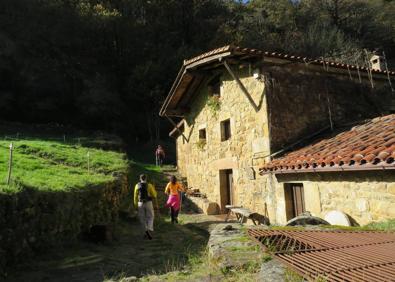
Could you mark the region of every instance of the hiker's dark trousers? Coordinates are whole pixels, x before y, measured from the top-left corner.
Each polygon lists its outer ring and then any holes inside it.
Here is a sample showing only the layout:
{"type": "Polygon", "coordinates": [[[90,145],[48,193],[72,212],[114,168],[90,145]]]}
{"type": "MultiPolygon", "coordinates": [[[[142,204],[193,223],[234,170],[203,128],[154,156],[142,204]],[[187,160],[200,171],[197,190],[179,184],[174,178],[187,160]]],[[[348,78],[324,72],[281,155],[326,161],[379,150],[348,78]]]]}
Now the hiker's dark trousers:
{"type": "Polygon", "coordinates": [[[171,219],[172,223],[177,222],[178,224],[178,218],[179,210],[180,209],[176,210],[172,207],[171,208],[171,219]]]}
{"type": "Polygon", "coordinates": [[[163,162],[163,157],[161,156],[156,156],[156,166],[162,166],[163,162]]]}

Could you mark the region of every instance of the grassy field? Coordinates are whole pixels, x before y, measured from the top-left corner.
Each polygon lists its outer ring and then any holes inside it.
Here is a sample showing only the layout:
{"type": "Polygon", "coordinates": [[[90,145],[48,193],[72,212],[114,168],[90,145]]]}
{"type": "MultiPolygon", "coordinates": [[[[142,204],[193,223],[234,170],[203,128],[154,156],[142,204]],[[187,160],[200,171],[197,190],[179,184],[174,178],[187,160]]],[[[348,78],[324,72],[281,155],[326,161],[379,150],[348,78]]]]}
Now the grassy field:
{"type": "Polygon", "coordinates": [[[126,171],[128,164],[125,155],[120,153],[84,147],[79,145],[52,141],[22,140],[20,141],[12,141],[14,147],[11,185],[6,185],[8,170],[10,141],[0,141],[0,192],[10,193],[19,191],[23,187],[29,187],[42,190],[59,190],[78,189],[92,185],[101,184],[112,180],[117,172],[126,171]]]}

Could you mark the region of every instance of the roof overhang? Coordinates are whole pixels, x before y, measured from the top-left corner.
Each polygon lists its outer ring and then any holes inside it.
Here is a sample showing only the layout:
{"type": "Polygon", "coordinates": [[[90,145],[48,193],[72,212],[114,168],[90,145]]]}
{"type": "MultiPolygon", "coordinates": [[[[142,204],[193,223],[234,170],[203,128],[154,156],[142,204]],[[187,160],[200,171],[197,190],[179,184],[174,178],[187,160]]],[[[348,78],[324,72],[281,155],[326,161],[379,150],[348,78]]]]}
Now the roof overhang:
{"type": "Polygon", "coordinates": [[[216,49],[193,58],[189,60],[185,60],[167,97],[164,102],[160,111],[160,116],[172,116],[183,117],[185,113],[189,111],[188,102],[205,78],[204,75],[210,70],[222,65],[221,61],[225,60],[232,60],[236,61],[261,58],[263,52],[256,49],[245,49],[228,45],[224,47],[216,49]]]}
{"type": "Polygon", "coordinates": [[[334,133],[329,137],[323,138],[303,147],[287,153],[281,157],[272,159],[271,161],[260,168],[260,174],[279,174],[302,173],[336,172],[355,171],[395,170],[395,114],[385,115],[364,122],[349,129],[334,133]]]}
{"type": "Polygon", "coordinates": [[[328,166],[324,167],[296,168],[298,167],[283,169],[277,168],[270,170],[271,169],[264,170],[260,170],[260,175],[269,174],[273,174],[277,175],[286,174],[291,174],[312,173],[335,172],[341,172],[364,171],[391,171],[395,170],[395,164],[390,164],[382,163],[384,164],[360,166],[362,165],[352,166],[328,166]]]}
{"type": "Polygon", "coordinates": [[[243,61],[261,60],[270,64],[282,66],[293,64],[303,65],[320,72],[341,74],[349,76],[354,73],[355,77],[361,77],[365,79],[371,77],[383,80],[395,76],[395,72],[391,71],[383,71],[370,69],[368,68],[317,59],[274,52],[267,52],[256,49],[245,48],[229,45],[208,52],[188,60],[184,60],[183,64],[160,110],[160,116],[169,116],[184,117],[189,110],[189,102],[198,88],[204,80],[209,70],[217,68],[222,65],[225,59],[229,64],[234,64],[243,61]]]}

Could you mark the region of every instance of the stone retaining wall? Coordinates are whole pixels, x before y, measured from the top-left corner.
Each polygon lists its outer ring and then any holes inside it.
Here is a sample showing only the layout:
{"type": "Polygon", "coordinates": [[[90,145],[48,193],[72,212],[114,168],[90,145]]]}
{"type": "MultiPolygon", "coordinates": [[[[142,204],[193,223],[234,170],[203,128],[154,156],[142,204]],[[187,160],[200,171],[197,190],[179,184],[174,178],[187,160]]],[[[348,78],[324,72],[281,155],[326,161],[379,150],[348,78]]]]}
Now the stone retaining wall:
{"type": "Polygon", "coordinates": [[[219,207],[217,203],[215,202],[210,202],[208,199],[199,197],[193,197],[189,196],[188,199],[190,201],[197,207],[199,212],[203,212],[204,214],[211,215],[215,215],[219,213],[219,207]]]}
{"type": "Polygon", "coordinates": [[[87,187],[83,189],[68,191],[42,191],[27,188],[15,194],[0,194],[0,276],[7,268],[32,255],[51,246],[68,244],[76,239],[84,232],[89,231],[93,225],[110,225],[116,223],[121,202],[128,193],[128,183],[126,174],[122,174],[115,180],[101,186],[87,187]]]}

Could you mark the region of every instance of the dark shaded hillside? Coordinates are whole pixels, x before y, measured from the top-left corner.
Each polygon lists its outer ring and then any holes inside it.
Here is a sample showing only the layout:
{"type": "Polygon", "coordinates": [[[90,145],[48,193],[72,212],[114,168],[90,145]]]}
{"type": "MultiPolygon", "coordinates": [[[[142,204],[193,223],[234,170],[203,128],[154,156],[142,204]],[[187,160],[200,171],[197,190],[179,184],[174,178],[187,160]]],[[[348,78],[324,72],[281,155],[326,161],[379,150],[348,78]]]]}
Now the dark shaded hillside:
{"type": "Polygon", "coordinates": [[[182,0],[0,0],[0,118],[12,121],[42,123],[53,122],[116,133],[130,140],[147,140],[166,136],[169,125],[158,117],[158,110],[174,79],[182,60],[214,47],[231,43],[279,51],[338,59],[365,64],[363,48],[384,50],[390,62],[394,58],[395,34],[395,1],[373,0],[303,0],[299,1],[277,0],[255,0],[243,5],[245,1],[219,0],[186,1],[182,0]]]}
{"type": "Polygon", "coordinates": [[[196,46],[203,49],[207,48],[216,31],[215,17],[222,16],[215,1],[194,5],[180,1],[162,1],[163,3],[150,5],[144,1],[110,1],[79,1],[1,0],[0,5],[0,107],[2,118],[10,120],[36,122],[40,123],[54,121],[120,133],[126,135],[131,133],[141,135],[151,134],[156,135],[155,128],[159,122],[157,112],[159,104],[167,92],[182,59],[199,50],[196,46]],[[198,20],[194,21],[193,13],[201,13],[198,20]],[[145,131],[149,126],[150,132],[145,131]]]}

